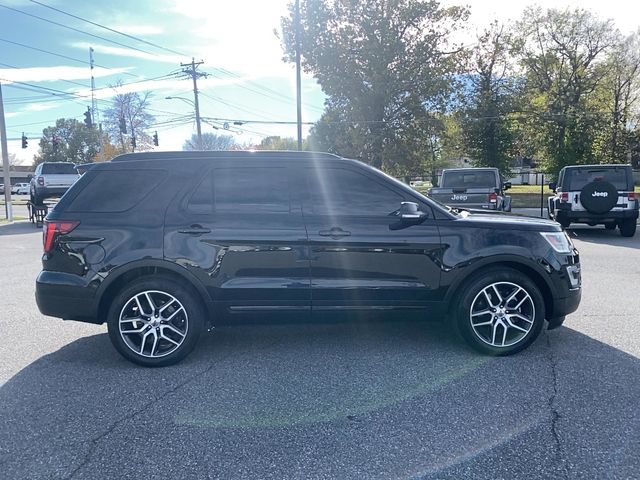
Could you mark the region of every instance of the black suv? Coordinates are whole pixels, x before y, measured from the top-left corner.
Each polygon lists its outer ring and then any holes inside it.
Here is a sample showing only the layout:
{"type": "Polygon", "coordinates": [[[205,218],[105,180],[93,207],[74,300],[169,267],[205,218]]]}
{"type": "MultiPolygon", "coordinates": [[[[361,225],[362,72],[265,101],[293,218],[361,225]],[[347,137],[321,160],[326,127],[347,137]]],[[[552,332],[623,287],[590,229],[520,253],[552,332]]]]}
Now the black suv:
{"type": "Polygon", "coordinates": [[[50,212],[45,223],[43,269],[36,281],[36,299],[42,314],[106,325],[115,348],[130,361],[149,366],[174,364],[191,352],[202,330],[218,325],[267,320],[300,322],[314,318],[335,318],[346,311],[369,317],[374,313],[400,311],[404,316],[416,311],[420,317],[449,318],[460,335],[475,349],[491,355],[505,355],[519,351],[535,341],[546,319],[552,329],[579,306],[581,291],[579,255],[556,222],[508,215],[474,214],[438,204],[391,177],[360,162],[326,154],[287,152],[167,152],[127,154],[97,165],[85,173],[50,212]]]}
{"type": "Polygon", "coordinates": [[[564,167],[560,172],[557,183],[551,183],[550,187],[556,194],[548,199],[548,209],[549,217],[556,220],[565,228],[572,223],[585,223],[591,225],[603,224],[607,229],[613,230],[618,226],[623,237],[631,237],[635,234],[639,208],[638,200],[634,191],[633,171],[631,165],[584,165],[564,167]]]}

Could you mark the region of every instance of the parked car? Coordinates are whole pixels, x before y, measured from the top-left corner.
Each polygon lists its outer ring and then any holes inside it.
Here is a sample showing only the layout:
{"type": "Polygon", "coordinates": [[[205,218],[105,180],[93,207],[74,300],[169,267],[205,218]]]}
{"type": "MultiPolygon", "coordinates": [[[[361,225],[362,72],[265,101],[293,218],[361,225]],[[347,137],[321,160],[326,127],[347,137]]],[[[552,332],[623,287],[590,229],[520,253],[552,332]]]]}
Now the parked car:
{"type": "Polygon", "coordinates": [[[455,207],[492,210],[511,211],[511,197],[504,194],[506,189],[511,188],[511,183],[502,181],[499,170],[495,168],[461,168],[457,169],[445,169],[442,174],[440,185],[429,190],[429,196],[443,204],[455,207]]]}
{"type": "Polygon", "coordinates": [[[45,162],[38,165],[30,182],[30,198],[31,202],[37,205],[42,204],[45,199],[62,196],[77,180],[80,176],[76,170],[75,164],[68,162],[45,162]]]}
{"type": "Polygon", "coordinates": [[[21,195],[25,195],[29,194],[29,184],[27,183],[16,183],[18,184],[13,185],[11,189],[12,194],[21,195]]]}
{"type": "Polygon", "coordinates": [[[536,339],[547,319],[549,329],[559,326],[578,306],[581,295],[579,254],[559,225],[551,220],[453,211],[429,199],[408,186],[363,163],[326,154],[303,152],[235,152],[154,152],[123,155],[89,169],[50,212],[45,222],[43,268],[36,281],[36,301],[44,315],[101,324],[106,322],[112,344],[126,358],[141,365],[162,366],[182,360],[195,346],[201,331],[214,326],[266,320],[299,322],[336,316],[346,312],[419,314],[420,318],[447,319],[474,349],[490,355],[508,355],[524,349],[536,339]]]}
{"type": "Polygon", "coordinates": [[[585,223],[592,226],[602,224],[608,229],[612,230],[618,227],[622,236],[631,237],[635,235],[637,222],[639,214],[639,203],[638,198],[634,191],[633,173],[631,165],[582,165],[564,167],[559,174],[557,183],[550,183],[549,187],[553,190],[554,195],[548,199],[548,211],[549,217],[557,221],[566,229],[571,223],[585,223]]]}

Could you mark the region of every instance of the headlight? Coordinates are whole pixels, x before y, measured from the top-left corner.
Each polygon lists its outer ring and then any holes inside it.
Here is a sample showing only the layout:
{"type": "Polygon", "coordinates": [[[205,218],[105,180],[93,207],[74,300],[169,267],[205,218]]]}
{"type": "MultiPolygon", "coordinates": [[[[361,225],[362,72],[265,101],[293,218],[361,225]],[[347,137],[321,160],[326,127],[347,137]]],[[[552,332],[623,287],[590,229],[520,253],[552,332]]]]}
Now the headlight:
{"type": "Polygon", "coordinates": [[[571,241],[566,232],[539,232],[542,236],[556,252],[566,254],[571,254],[573,251],[573,246],[571,241]]]}

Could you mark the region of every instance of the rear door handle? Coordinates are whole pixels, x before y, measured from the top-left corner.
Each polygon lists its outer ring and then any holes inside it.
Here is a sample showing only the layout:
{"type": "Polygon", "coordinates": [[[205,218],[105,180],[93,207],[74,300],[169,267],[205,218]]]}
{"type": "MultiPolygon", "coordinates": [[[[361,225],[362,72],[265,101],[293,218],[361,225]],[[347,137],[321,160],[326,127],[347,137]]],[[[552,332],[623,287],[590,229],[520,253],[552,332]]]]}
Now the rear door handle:
{"type": "Polygon", "coordinates": [[[334,238],[334,239],[352,235],[350,231],[346,231],[338,227],[334,227],[329,230],[323,230],[319,231],[319,235],[322,236],[328,236],[334,238]]]}
{"type": "Polygon", "coordinates": [[[200,226],[202,225],[194,224],[187,228],[185,228],[178,230],[178,233],[185,234],[197,235],[198,234],[210,233],[211,229],[200,226]]]}

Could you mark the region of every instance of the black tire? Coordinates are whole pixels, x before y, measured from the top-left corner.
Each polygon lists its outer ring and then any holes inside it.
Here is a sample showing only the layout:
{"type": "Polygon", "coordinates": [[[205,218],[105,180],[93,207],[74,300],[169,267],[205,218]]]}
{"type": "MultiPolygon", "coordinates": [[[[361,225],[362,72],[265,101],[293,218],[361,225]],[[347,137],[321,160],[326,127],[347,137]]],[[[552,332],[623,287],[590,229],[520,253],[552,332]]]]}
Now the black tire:
{"type": "MultiPolygon", "coordinates": [[[[495,356],[502,356],[514,354],[526,348],[537,338],[541,331],[544,323],[545,313],[544,301],[540,290],[530,278],[518,271],[508,268],[495,268],[473,276],[463,287],[460,292],[460,296],[455,300],[457,307],[454,322],[458,334],[474,349],[482,353],[495,356]],[[497,319],[501,312],[482,314],[472,317],[472,309],[482,312],[485,307],[482,302],[487,302],[486,309],[489,310],[489,305],[483,294],[485,288],[491,289],[495,283],[500,293],[508,298],[518,287],[523,290],[512,300],[507,303],[513,308],[520,299],[526,298],[519,310],[507,309],[508,313],[504,317],[497,319]],[[502,327],[507,322],[511,322],[527,332],[517,331],[515,327],[502,327]],[[502,342],[505,346],[491,344],[491,334],[496,331],[494,339],[502,342]],[[530,323],[511,315],[518,314],[530,319],[530,323]],[[476,324],[491,322],[491,325],[481,326],[476,324]],[[503,322],[498,327],[494,327],[498,322],[503,322]],[[472,326],[472,319],[476,327],[472,326]]],[[[492,300],[497,302],[498,297],[494,295],[492,300]]]]}
{"type": "Polygon", "coordinates": [[[556,221],[560,224],[563,229],[567,229],[570,226],[571,222],[569,219],[560,217],[562,218],[556,218],[556,221]]]}
{"type": "Polygon", "coordinates": [[[626,237],[632,237],[635,235],[637,226],[637,220],[633,218],[628,219],[621,220],[620,227],[620,232],[621,236],[626,237]]]}
{"type": "Polygon", "coordinates": [[[177,363],[184,359],[195,347],[204,327],[206,314],[200,298],[192,289],[179,283],[170,277],[149,277],[138,279],[125,286],[116,296],[112,302],[108,314],[107,323],[110,340],[118,352],[125,358],[136,364],[148,367],[162,367],[177,363]],[[133,297],[151,291],[152,300],[160,308],[166,306],[169,313],[158,316],[153,314],[149,302],[142,301],[142,310],[147,319],[133,322],[123,322],[124,328],[134,330],[145,328],[144,332],[127,334],[120,331],[120,317],[133,318],[139,314],[133,297]],[[150,326],[151,322],[160,322],[164,316],[174,314],[171,322],[162,322],[155,326],[150,326]],[[154,335],[148,339],[157,339],[157,343],[151,342],[145,337],[144,344],[140,336],[145,333],[154,335]],[[133,347],[137,348],[141,344],[143,354],[134,351],[133,347]],[[173,300],[162,303],[162,299],[172,296],[173,300]],[[154,352],[162,354],[161,348],[166,350],[166,354],[153,356],[154,352]],[[185,333],[181,336],[176,335],[175,330],[185,333]],[[148,346],[150,355],[145,353],[148,346]],[[169,331],[169,325],[175,329],[169,331]],[[127,310],[134,313],[129,314],[127,310]]]}
{"type": "Polygon", "coordinates": [[[615,230],[616,226],[616,223],[614,222],[604,223],[605,227],[605,229],[610,230],[615,230]]]}

